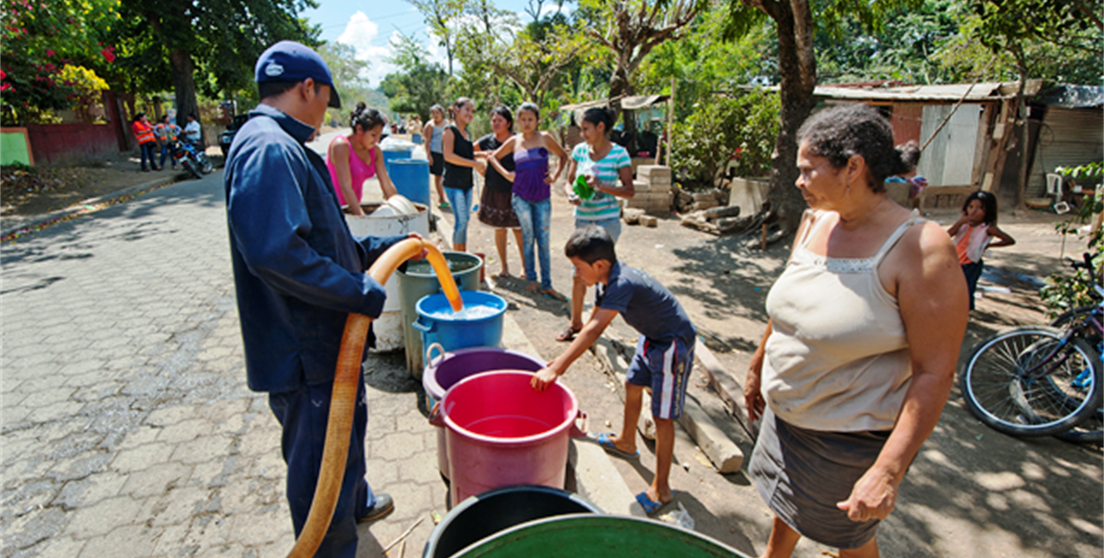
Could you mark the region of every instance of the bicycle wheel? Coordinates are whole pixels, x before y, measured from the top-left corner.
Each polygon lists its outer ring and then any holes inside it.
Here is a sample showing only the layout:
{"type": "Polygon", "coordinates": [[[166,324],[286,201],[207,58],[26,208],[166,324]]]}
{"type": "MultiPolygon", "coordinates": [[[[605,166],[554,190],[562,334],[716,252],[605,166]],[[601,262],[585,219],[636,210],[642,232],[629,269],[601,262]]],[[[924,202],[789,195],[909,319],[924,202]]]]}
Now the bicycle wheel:
{"type": "Polygon", "coordinates": [[[1093,414],[1098,408],[1104,381],[1094,352],[1085,341],[1075,337],[1062,347],[1062,330],[1043,326],[1023,326],[1007,330],[977,345],[971,353],[960,379],[960,387],[968,407],[982,422],[999,431],[1018,436],[1044,436],[1066,431],[1093,414]]]}

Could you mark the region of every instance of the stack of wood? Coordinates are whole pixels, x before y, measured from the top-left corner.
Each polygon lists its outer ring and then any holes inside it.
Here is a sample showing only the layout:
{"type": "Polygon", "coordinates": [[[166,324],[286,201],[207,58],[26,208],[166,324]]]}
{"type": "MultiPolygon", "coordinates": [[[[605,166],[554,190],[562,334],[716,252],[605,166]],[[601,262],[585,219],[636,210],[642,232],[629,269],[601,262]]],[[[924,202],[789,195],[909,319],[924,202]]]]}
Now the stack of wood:
{"type": "Polygon", "coordinates": [[[674,201],[675,210],[680,214],[685,214],[693,211],[694,199],[692,194],[682,189],[676,188],[675,191],[675,203],[674,201]]]}
{"type": "Polygon", "coordinates": [[[637,179],[633,182],[635,193],[633,198],[621,200],[624,209],[641,209],[648,214],[662,216],[669,215],[674,201],[671,178],[671,171],[669,167],[660,165],[640,165],[637,170],[637,179]]]}
{"type": "Polygon", "coordinates": [[[691,209],[693,211],[700,211],[722,206],[726,204],[728,196],[727,192],[717,189],[712,189],[706,191],[692,194],[693,202],[691,209]]]}
{"type": "Polygon", "coordinates": [[[741,207],[733,205],[731,206],[715,207],[703,210],[695,211],[684,216],[681,221],[682,225],[696,228],[710,233],[719,234],[743,230],[753,221],[754,216],[739,217],[741,207]]]}

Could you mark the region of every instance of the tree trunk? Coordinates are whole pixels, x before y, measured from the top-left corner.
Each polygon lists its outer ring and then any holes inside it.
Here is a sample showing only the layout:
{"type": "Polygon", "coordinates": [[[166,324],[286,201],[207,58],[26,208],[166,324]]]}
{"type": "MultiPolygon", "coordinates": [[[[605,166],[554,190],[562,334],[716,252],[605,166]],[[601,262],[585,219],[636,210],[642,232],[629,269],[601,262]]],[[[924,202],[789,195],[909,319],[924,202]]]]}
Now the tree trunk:
{"type": "Polygon", "coordinates": [[[622,118],[624,134],[628,141],[625,147],[631,157],[635,157],[635,145],[636,125],[633,111],[621,109],[623,97],[630,96],[634,93],[624,63],[615,70],[610,83],[610,108],[614,115],[620,114],[622,118]]]}
{"type": "Polygon", "coordinates": [[[170,52],[170,58],[172,69],[172,79],[176,98],[177,122],[186,122],[188,114],[195,114],[196,120],[203,124],[199,112],[194,79],[194,63],[188,49],[176,49],[170,52]]]}
{"type": "Polygon", "coordinates": [[[1027,173],[1030,162],[1028,159],[1030,151],[1028,145],[1030,134],[1029,125],[1030,115],[1026,105],[1025,88],[1028,70],[1025,56],[1022,47],[1016,47],[1013,52],[1016,60],[1019,79],[1016,101],[1018,119],[1020,124],[1020,150],[1021,154],[1017,176],[1017,207],[1022,208],[1026,205],[1026,195],[1027,173]]]}
{"type": "Polygon", "coordinates": [[[796,166],[798,130],[814,106],[813,94],[816,83],[815,57],[813,51],[813,30],[812,15],[807,0],[782,1],[765,5],[767,13],[776,23],[779,43],[780,89],[780,131],[771,160],[771,186],[768,193],[769,211],[774,215],[764,216],[765,221],[778,223],[784,236],[796,230],[806,204],[795,184],[799,174],[796,166]]]}

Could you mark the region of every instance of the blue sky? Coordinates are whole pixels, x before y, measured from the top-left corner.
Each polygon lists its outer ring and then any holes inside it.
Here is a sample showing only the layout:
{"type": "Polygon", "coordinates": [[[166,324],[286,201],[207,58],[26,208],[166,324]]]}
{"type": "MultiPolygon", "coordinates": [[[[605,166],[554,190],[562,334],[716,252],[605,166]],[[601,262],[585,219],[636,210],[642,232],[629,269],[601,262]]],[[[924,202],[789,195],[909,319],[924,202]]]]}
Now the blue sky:
{"type": "MultiPolygon", "coordinates": [[[[396,68],[383,61],[391,55],[390,39],[398,33],[410,35],[425,45],[435,59],[445,65],[446,57],[443,49],[436,45],[437,41],[429,36],[422,14],[404,0],[373,0],[369,2],[354,2],[338,0],[319,0],[319,8],[304,11],[302,15],[322,28],[321,39],[348,44],[356,49],[358,59],[369,61],[367,76],[372,87],[377,87],[385,76],[396,68]]],[[[499,8],[518,12],[524,21],[530,18],[523,13],[528,4],[528,0],[498,0],[494,3],[499,8]]],[[[544,9],[554,8],[554,2],[546,0],[544,9]]]]}

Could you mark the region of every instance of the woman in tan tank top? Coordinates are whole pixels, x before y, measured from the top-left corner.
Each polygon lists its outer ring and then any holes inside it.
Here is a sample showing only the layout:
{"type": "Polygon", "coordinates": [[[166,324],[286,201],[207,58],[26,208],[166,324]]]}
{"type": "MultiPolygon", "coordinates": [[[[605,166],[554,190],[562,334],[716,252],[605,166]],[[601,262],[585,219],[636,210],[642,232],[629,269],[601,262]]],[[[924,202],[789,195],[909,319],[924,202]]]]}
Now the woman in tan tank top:
{"type": "Polygon", "coordinates": [[[764,557],[789,557],[801,536],[839,548],[841,558],[877,556],[876,525],[894,509],[898,487],[921,444],[930,435],[949,396],[968,311],[966,288],[952,243],[941,228],[889,200],[884,189],[884,178],[912,170],[919,155],[914,142],[895,150],[890,124],[870,106],[852,105],[821,111],[803,125],[797,164],[802,173],[796,184],[810,206],[797,233],[792,257],[768,296],[767,307],[771,320],[750,365],[745,393],[750,420],[763,420],[749,470],[758,490],[776,515],[764,557]]]}

